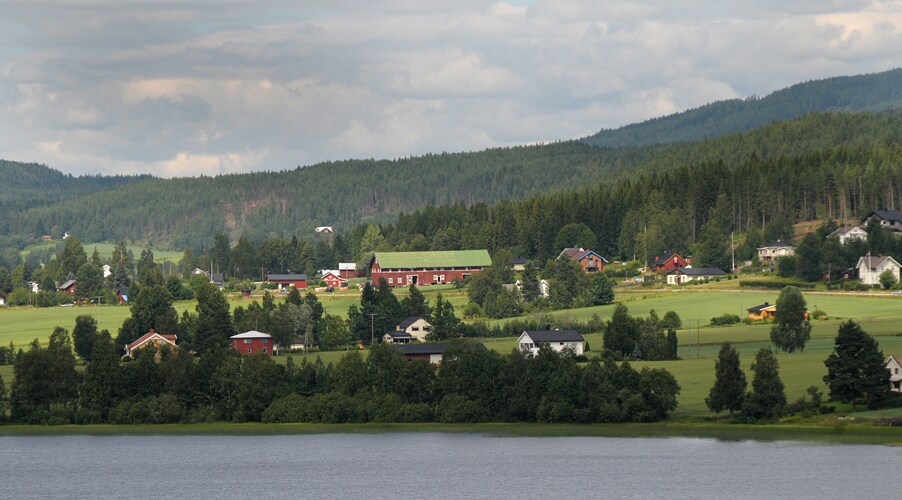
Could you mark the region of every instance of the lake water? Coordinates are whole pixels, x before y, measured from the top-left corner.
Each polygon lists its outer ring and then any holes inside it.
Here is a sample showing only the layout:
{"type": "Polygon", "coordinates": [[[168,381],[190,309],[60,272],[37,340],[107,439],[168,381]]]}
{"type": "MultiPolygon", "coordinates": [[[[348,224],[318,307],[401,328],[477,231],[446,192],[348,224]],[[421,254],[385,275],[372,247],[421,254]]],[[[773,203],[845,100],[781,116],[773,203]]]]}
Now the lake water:
{"type": "Polygon", "coordinates": [[[92,436],[0,437],[0,499],[53,498],[124,498],[128,499],[177,498],[309,498],[313,499],[472,498],[779,498],[892,498],[899,488],[902,465],[902,448],[781,442],[726,442],[695,438],[497,437],[478,434],[391,433],[368,435],[360,434],[284,436],[92,436]]]}

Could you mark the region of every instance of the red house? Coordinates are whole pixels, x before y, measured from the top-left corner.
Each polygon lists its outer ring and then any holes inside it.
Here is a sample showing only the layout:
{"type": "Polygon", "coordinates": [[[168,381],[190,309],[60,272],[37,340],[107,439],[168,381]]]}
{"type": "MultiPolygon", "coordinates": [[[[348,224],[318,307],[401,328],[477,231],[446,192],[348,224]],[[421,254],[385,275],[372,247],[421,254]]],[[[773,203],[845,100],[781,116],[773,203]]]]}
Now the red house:
{"type": "Polygon", "coordinates": [[[150,347],[159,350],[164,344],[173,350],[179,348],[176,344],[177,336],[174,334],[158,334],[154,329],[150,329],[150,331],[131,343],[125,346],[125,355],[128,357],[133,357],[134,352],[138,349],[150,347]]]}
{"type": "Polygon", "coordinates": [[[293,286],[299,289],[303,289],[307,288],[307,276],[304,274],[266,274],[266,282],[278,284],[280,289],[289,286],[293,286]]]}
{"type": "Polygon", "coordinates": [[[461,281],[468,276],[491,266],[491,259],[487,250],[404,252],[376,252],[370,262],[369,270],[371,279],[376,283],[385,278],[389,286],[407,286],[414,284],[420,286],[461,281]]]}
{"type": "Polygon", "coordinates": [[[654,261],[651,265],[651,269],[654,271],[662,271],[666,273],[682,267],[686,267],[690,265],[690,262],[680,256],[679,254],[667,252],[655,257],[654,261]]]}
{"type": "Polygon", "coordinates": [[[75,295],[74,294],[77,288],[76,280],[69,280],[64,283],[56,289],[60,292],[66,293],[71,295],[75,295]]]}
{"type": "Polygon", "coordinates": [[[352,263],[338,263],[338,270],[341,278],[347,279],[354,278],[358,278],[358,273],[356,263],[350,262],[352,263]]]}
{"type": "Polygon", "coordinates": [[[274,348],[272,336],[268,334],[252,330],[251,331],[235,335],[230,337],[230,346],[243,355],[264,354],[272,356],[274,348]]]}
{"type": "Polygon", "coordinates": [[[578,262],[586,272],[595,272],[604,271],[604,267],[607,262],[607,260],[593,251],[580,248],[565,248],[558,257],[558,259],[565,256],[578,262]]]}
{"type": "Polygon", "coordinates": [[[347,285],[347,280],[340,277],[333,272],[328,272],[322,276],[321,280],[325,283],[327,287],[331,287],[336,289],[348,286],[347,285]]]}

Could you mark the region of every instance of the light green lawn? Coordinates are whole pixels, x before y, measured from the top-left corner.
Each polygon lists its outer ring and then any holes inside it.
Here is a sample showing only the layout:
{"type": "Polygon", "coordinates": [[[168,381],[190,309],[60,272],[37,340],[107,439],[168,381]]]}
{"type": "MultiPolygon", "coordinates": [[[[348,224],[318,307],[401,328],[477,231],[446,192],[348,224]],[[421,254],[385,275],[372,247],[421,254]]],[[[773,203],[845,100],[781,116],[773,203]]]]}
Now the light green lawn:
{"type": "MultiPolygon", "coordinates": [[[[86,243],[82,242],[82,246],[89,257],[93,254],[95,247],[102,259],[106,259],[111,258],[115,244],[111,243],[86,243]]],[[[151,248],[156,262],[160,262],[169,261],[173,263],[179,263],[183,255],[183,251],[178,251],[164,250],[151,248]]],[[[27,247],[20,252],[23,258],[27,257],[31,252],[41,250],[54,248],[63,240],[43,243],[27,247]]],[[[146,247],[127,245],[128,249],[133,253],[136,259],[140,257],[141,253],[146,247]]]]}

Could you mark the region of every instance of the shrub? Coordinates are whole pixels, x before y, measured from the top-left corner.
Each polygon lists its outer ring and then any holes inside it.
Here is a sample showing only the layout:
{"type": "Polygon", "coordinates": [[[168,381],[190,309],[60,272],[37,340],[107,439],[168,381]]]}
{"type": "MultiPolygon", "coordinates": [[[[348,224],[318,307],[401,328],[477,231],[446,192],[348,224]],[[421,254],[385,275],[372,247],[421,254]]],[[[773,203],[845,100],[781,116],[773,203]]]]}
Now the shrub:
{"type": "Polygon", "coordinates": [[[737,324],[741,322],[741,318],[737,315],[728,313],[720,316],[715,317],[711,318],[710,324],[713,326],[724,326],[733,324],[737,324]]]}

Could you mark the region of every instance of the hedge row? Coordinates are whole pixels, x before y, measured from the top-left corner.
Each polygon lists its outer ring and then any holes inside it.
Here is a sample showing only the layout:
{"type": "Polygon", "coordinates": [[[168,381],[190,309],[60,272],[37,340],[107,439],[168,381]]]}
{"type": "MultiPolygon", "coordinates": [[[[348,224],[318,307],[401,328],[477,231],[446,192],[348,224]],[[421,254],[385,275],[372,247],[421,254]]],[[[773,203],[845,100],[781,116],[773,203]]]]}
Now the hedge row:
{"type": "Polygon", "coordinates": [[[771,289],[779,290],[787,286],[794,286],[802,289],[806,289],[810,290],[815,288],[815,284],[797,281],[778,281],[764,280],[746,279],[739,282],[740,287],[771,289]]]}

